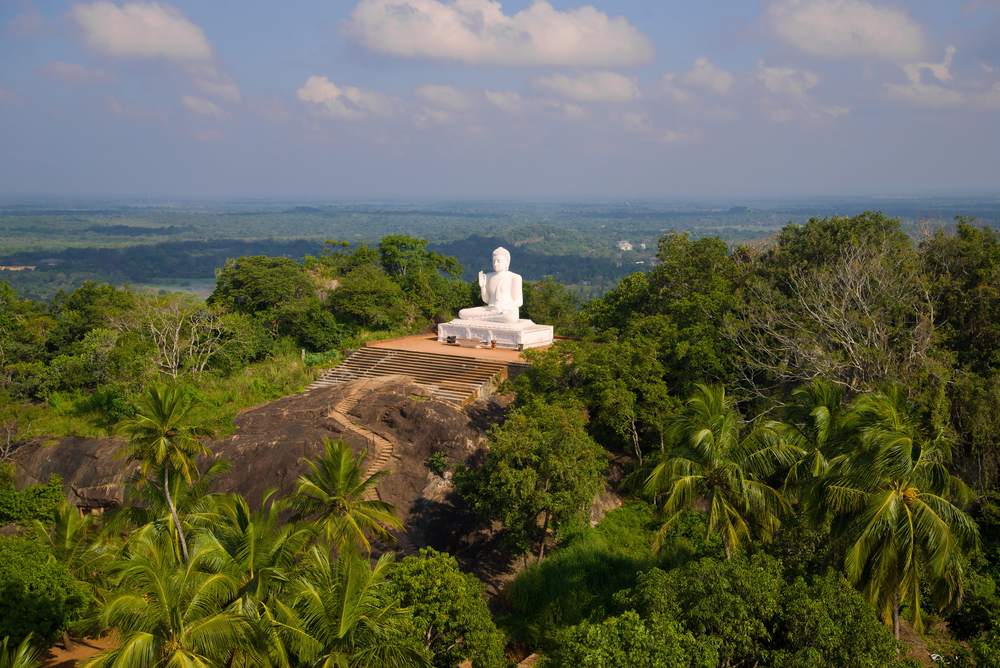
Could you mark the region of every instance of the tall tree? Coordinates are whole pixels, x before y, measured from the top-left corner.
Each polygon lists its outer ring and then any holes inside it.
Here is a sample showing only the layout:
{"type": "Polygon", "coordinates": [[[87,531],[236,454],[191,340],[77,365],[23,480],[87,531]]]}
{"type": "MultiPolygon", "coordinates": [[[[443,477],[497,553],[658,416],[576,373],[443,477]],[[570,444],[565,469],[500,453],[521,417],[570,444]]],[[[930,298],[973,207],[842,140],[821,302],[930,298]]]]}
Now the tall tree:
{"type": "Polygon", "coordinates": [[[972,497],[964,483],[950,474],[945,464],[951,459],[951,444],[943,433],[929,434],[922,430],[906,392],[900,385],[893,385],[861,397],[848,416],[859,436],[842,446],[843,453],[831,459],[829,474],[814,481],[805,495],[807,509],[816,521],[833,513],[832,536],[843,543],[845,574],[890,625],[899,639],[899,608],[906,603],[912,608],[914,628],[922,632],[921,605],[921,582],[925,576],[930,585],[932,599],[941,611],[961,601],[963,551],[978,547],[978,530],[973,520],[950,501],[967,501],[972,497]]]}
{"type": "Polygon", "coordinates": [[[682,510],[703,499],[709,503],[707,532],[721,536],[728,560],[749,542],[753,532],[768,542],[779,527],[782,514],[791,510],[781,493],[768,484],[768,478],[778,470],[792,465],[802,454],[801,450],[781,439],[773,428],[762,426],[740,439],[740,420],[732,400],[721,386],[698,385],[686,408],[667,426],[667,455],[646,479],[645,490],[656,497],[657,504],[667,520],[657,534],[655,546],[658,550],[671,526],[682,510]]]}
{"type": "Polygon", "coordinates": [[[414,635],[432,656],[431,662],[438,668],[450,668],[468,659],[474,668],[501,668],[507,665],[504,649],[504,635],[495,624],[484,599],[485,587],[474,575],[461,572],[454,557],[428,549],[422,549],[420,558],[408,557],[394,567],[391,573],[392,583],[390,591],[405,606],[412,610],[414,635]]]}
{"type": "Polygon", "coordinates": [[[297,480],[295,492],[284,499],[284,505],[296,511],[293,520],[310,519],[320,529],[331,544],[341,550],[352,544],[356,544],[367,552],[372,552],[367,535],[375,535],[390,543],[393,539],[388,529],[402,529],[402,523],[394,514],[395,506],[373,497],[378,480],[391,472],[382,469],[365,478],[365,470],[360,464],[367,451],[355,458],[349,444],[341,440],[335,441],[324,439],[325,455],[316,462],[305,459],[313,473],[300,475],[297,480]]]}
{"type": "Polygon", "coordinates": [[[194,423],[190,401],[185,391],[176,386],[152,385],[136,402],[136,417],[120,421],[116,426],[115,431],[128,437],[128,441],[116,454],[116,459],[124,458],[130,461],[138,461],[141,475],[135,482],[141,488],[149,479],[150,473],[156,468],[162,475],[162,489],[176,529],[184,560],[188,558],[187,545],[171,492],[170,473],[180,474],[189,485],[199,475],[194,459],[197,454],[211,455],[211,451],[198,438],[214,438],[214,433],[211,429],[194,423]]]}
{"type": "Polygon", "coordinates": [[[606,453],[585,431],[586,416],[578,405],[559,406],[538,403],[516,410],[502,425],[491,431],[489,453],[481,469],[475,472],[464,472],[455,478],[461,496],[482,516],[502,521],[506,529],[507,541],[515,549],[528,554],[534,541],[539,543],[537,563],[543,559],[546,539],[550,526],[558,531],[587,517],[595,497],[602,489],[602,474],[606,466],[606,453]],[[538,517],[543,517],[542,526],[538,525],[538,517]]]}

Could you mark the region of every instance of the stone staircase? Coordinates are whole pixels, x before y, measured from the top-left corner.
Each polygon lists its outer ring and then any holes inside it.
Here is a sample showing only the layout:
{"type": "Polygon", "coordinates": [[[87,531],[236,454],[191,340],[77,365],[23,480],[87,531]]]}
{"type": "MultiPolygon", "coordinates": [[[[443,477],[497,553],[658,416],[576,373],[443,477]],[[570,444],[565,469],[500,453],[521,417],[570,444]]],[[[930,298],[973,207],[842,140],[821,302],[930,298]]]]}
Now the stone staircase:
{"type": "Polygon", "coordinates": [[[404,375],[412,378],[415,383],[431,391],[435,398],[461,406],[490,395],[501,381],[507,377],[507,362],[420,352],[368,347],[356,351],[337,367],[328,370],[305,391],[340,384],[355,380],[395,375],[404,375]]]}
{"type": "MultiPolygon", "coordinates": [[[[385,469],[394,454],[393,442],[362,425],[356,424],[349,415],[349,411],[357,404],[365,391],[373,388],[362,385],[353,393],[343,399],[330,409],[329,416],[341,423],[345,428],[365,438],[368,443],[368,463],[363,474],[366,479],[377,472],[385,469]]],[[[395,539],[397,552],[407,556],[417,556],[419,551],[409,537],[405,530],[389,532],[395,539]]],[[[365,496],[366,500],[381,500],[376,486],[369,489],[365,496]]],[[[372,386],[375,381],[369,381],[372,386]]]]}

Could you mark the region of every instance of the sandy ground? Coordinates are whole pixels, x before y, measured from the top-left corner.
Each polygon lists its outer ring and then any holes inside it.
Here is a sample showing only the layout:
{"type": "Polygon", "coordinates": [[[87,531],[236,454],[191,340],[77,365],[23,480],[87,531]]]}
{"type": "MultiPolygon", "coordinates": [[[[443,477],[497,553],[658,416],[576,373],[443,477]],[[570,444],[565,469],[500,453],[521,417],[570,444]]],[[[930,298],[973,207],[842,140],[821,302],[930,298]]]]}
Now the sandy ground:
{"type": "Polygon", "coordinates": [[[59,644],[51,648],[44,654],[44,668],[75,668],[77,662],[91,657],[108,648],[115,647],[116,643],[112,638],[96,639],[74,639],[75,648],[71,651],[66,651],[59,644]]]}

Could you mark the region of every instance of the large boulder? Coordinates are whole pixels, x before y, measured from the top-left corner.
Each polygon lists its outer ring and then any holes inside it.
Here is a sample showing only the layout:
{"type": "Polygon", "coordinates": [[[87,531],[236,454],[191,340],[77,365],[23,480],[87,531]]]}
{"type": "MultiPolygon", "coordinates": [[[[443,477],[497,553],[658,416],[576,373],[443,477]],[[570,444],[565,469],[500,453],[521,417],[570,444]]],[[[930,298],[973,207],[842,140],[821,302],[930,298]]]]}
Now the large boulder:
{"type": "MultiPolygon", "coordinates": [[[[305,459],[316,459],[324,453],[323,439],[344,439],[358,455],[368,449],[367,466],[380,456],[380,468],[392,469],[392,475],[383,478],[378,487],[379,498],[396,505],[407,531],[397,548],[411,554],[424,545],[459,553],[493,536],[480,530],[477,522],[451,488],[449,470],[442,478],[424,465],[435,452],[443,452],[449,461],[474,466],[485,456],[486,430],[502,417],[507,403],[496,398],[478,401],[463,408],[435,399],[431,393],[403,375],[354,382],[293,395],[243,411],[234,418],[235,433],[209,444],[215,456],[230,459],[232,469],[218,480],[213,491],[240,492],[254,508],[268,489],[276,487],[278,496],[290,494],[299,475],[310,471],[305,459]]],[[[114,455],[124,442],[115,438],[62,438],[52,445],[30,444],[19,449],[16,460],[19,486],[47,481],[52,472],[62,477],[71,503],[96,510],[122,506],[125,481],[137,465],[115,461],[114,455]]]]}

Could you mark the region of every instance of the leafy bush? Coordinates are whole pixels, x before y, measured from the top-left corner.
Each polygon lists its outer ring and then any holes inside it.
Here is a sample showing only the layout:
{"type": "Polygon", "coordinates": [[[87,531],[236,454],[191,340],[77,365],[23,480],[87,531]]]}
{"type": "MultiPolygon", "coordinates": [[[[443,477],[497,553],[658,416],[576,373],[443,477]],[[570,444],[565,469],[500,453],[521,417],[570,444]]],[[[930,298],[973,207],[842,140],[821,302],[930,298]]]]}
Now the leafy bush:
{"type": "Polygon", "coordinates": [[[541,663],[542,668],[652,668],[669,667],[713,668],[719,664],[716,643],[698,641],[676,622],[664,619],[644,620],[634,611],[627,611],[619,617],[611,617],[598,624],[584,623],[569,630],[552,656],[541,663]]]}
{"type": "Polygon", "coordinates": [[[414,637],[431,655],[433,665],[439,668],[451,668],[467,658],[474,668],[501,668],[506,665],[504,653],[504,636],[497,628],[483,598],[485,586],[472,575],[461,572],[455,559],[446,553],[439,553],[432,549],[422,549],[420,558],[408,557],[392,569],[393,591],[403,606],[411,609],[413,615],[414,637]]]}
{"type": "Polygon", "coordinates": [[[0,637],[6,636],[18,644],[31,633],[43,644],[51,644],[82,614],[88,603],[86,596],[78,589],[71,575],[63,564],[50,559],[51,553],[38,543],[15,537],[0,537],[0,637]]]}
{"type": "Polygon", "coordinates": [[[425,463],[428,469],[429,469],[439,476],[443,475],[445,470],[449,464],[447,453],[443,451],[437,451],[432,454],[425,463]]]}
{"type": "Polygon", "coordinates": [[[103,413],[106,417],[108,423],[112,425],[124,419],[130,418],[135,415],[135,409],[130,400],[130,393],[125,385],[120,383],[114,383],[97,389],[91,398],[92,406],[103,413]]]}
{"type": "Polygon", "coordinates": [[[19,492],[15,487],[16,469],[13,463],[0,464],[0,525],[11,523],[25,525],[36,519],[46,522],[52,520],[54,511],[64,499],[62,479],[58,475],[52,474],[47,484],[30,486],[19,492]]]}
{"type": "Polygon", "coordinates": [[[510,633],[530,645],[543,648],[551,647],[560,629],[579,624],[586,620],[598,622],[606,617],[614,608],[614,593],[633,587],[639,573],[649,566],[648,561],[614,553],[610,550],[604,537],[593,530],[575,536],[571,545],[553,553],[539,565],[521,573],[508,588],[506,595],[517,614],[505,619],[504,623],[510,633]]]}

